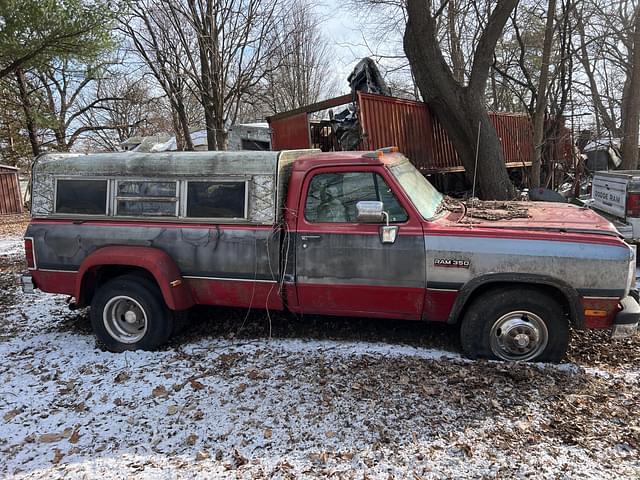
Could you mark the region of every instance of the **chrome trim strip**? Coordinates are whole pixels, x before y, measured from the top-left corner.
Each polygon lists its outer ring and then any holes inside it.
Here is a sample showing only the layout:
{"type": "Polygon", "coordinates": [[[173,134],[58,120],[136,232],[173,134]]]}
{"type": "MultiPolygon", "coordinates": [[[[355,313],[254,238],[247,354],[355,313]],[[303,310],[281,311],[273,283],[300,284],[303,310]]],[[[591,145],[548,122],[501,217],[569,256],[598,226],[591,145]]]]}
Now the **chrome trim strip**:
{"type": "Polygon", "coordinates": [[[619,301],[620,299],[620,297],[614,296],[607,297],[597,296],[581,296],[582,299],[599,300],[615,300],[619,301]]]}
{"type": "Polygon", "coordinates": [[[188,279],[196,279],[211,280],[234,281],[254,282],[267,283],[278,283],[278,280],[268,280],[258,279],[242,278],[214,277],[198,276],[184,275],[181,277],[188,279]]]}
{"type": "Polygon", "coordinates": [[[69,270],[49,269],[44,269],[42,268],[37,270],[40,272],[45,272],[64,273],[77,273],[80,271],[76,270],[69,270]]]}

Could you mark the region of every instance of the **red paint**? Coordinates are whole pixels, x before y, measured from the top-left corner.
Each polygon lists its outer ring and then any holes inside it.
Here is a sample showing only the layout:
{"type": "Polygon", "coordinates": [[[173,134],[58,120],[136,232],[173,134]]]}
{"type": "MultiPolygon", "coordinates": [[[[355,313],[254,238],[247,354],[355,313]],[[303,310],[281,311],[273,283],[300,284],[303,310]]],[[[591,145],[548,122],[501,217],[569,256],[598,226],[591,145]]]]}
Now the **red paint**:
{"type": "Polygon", "coordinates": [[[425,295],[424,319],[431,321],[446,322],[449,318],[449,316],[459,292],[451,290],[440,290],[427,288],[425,295]]]}
{"type": "MultiPolygon", "coordinates": [[[[297,298],[302,309],[314,313],[337,315],[362,315],[395,318],[418,319],[422,317],[424,298],[424,288],[413,288],[390,286],[330,284],[302,283],[298,282],[296,286],[297,298]]],[[[367,235],[378,236],[380,226],[376,224],[350,223],[309,223],[304,216],[305,204],[310,183],[314,176],[322,173],[353,172],[377,172],[393,190],[399,202],[405,209],[409,216],[407,221],[399,224],[398,236],[423,236],[422,221],[415,213],[411,205],[388,170],[379,165],[380,161],[376,159],[378,165],[342,166],[318,167],[310,169],[304,177],[297,175],[290,180],[290,194],[288,198],[297,205],[297,211],[302,213],[291,218],[290,222],[298,233],[321,233],[346,234],[358,236],[367,235]],[[302,180],[302,186],[291,184],[302,180]],[[295,193],[296,197],[291,196],[292,189],[295,193]]]]}
{"type": "Polygon", "coordinates": [[[584,315],[585,322],[584,324],[587,329],[602,329],[611,327],[616,315],[620,310],[619,298],[607,298],[583,297],[581,300],[583,311],[588,310],[603,310],[607,312],[607,316],[592,316],[584,315]]]}
{"type": "Polygon", "coordinates": [[[35,267],[35,262],[33,246],[33,240],[30,238],[25,238],[24,241],[25,257],[28,269],[32,271],[35,267]]]}
{"type": "Polygon", "coordinates": [[[165,252],[155,248],[136,246],[110,246],[98,249],[84,259],[80,266],[73,295],[77,299],[81,298],[82,279],[86,273],[107,265],[118,265],[140,267],[150,272],[155,279],[161,291],[166,304],[171,310],[181,310],[189,308],[195,304],[190,291],[183,281],[178,287],[172,287],[169,283],[175,280],[181,280],[182,276],[173,259],[165,252]]]}
{"type": "Polygon", "coordinates": [[[35,287],[46,292],[64,294],[75,297],[77,278],[78,277],[77,272],[48,271],[38,270],[34,270],[30,272],[35,287]]]}
{"type": "Polygon", "coordinates": [[[279,284],[275,282],[262,282],[193,278],[186,278],[186,282],[191,291],[195,304],[227,306],[276,310],[280,310],[284,308],[279,292],[279,284]]]}
{"type": "Polygon", "coordinates": [[[298,284],[298,297],[301,305],[297,308],[289,307],[294,311],[302,313],[334,315],[343,316],[360,316],[376,318],[393,318],[413,320],[419,320],[422,316],[422,306],[425,289],[390,286],[355,285],[345,284],[298,284]]]}
{"type": "Polygon", "coordinates": [[[298,149],[303,149],[310,148],[310,134],[308,120],[308,114],[303,112],[287,118],[270,122],[272,150],[298,149]]]}

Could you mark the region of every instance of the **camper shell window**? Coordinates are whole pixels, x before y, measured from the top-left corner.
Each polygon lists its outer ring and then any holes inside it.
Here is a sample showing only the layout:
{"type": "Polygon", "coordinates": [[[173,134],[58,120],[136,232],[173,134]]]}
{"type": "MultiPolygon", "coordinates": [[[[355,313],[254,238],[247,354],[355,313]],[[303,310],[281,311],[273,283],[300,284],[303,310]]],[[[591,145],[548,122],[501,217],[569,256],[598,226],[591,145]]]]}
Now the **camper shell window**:
{"type": "Polygon", "coordinates": [[[144,216],[167,217],[176,217],[178,213],[178,185],[177,181],[157,181],[135,180],[117,181],[116,196],[116,215],[123,216],[144,216]]]}
{"type": "Polygon", "coordinates": [[[55,191],[55,213],[62,214],[87,215],[106,215],[107,211],[108,183],[107,179],[57,179],[55,191]]]}
{"type": "Polygon", "coordinates": [[[247,217],[247,181],[221,181],[187,181],[186,217],[195,218],[218,218],[243,219],[247,217]]]}

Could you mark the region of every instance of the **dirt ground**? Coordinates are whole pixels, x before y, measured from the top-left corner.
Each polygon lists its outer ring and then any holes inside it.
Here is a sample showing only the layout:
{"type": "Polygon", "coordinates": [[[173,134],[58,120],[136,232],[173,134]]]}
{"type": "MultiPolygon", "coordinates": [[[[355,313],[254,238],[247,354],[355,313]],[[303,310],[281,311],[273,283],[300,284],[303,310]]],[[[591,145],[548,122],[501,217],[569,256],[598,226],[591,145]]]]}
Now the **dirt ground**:
{"type": "Polygon", "coordinates": [[[64,297],[41,294],[25,297],[16,286],[17,275],[24,267],[19,246],[24,222],[17,218],[15,223],[3,223],[0,238],[0,432],[0,476],[16,478],[64,478],[81,476],[107,478],[546,478],[640,478],[640,338],[611,342],[605,332],[574,332],[567,361],[559,365],[471,361],[461,358],[456,327],[409,322],[311,317],[229,309],[196,309],[191,316],[191,325],[163,351],[114,354],[102,351],[91,334],[87,311],[68,312],[64,297]]]}

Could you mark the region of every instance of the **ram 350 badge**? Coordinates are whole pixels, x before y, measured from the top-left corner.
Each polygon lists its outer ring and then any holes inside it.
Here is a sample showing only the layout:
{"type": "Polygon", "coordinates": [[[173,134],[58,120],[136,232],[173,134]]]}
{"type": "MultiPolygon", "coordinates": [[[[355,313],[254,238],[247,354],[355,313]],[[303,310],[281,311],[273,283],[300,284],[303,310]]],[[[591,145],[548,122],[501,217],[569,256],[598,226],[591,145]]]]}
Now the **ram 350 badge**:
{"type": "Polygon", "coordinates": [[[434,266],[438,267],[461,268],[466,268],[466,269],[470,268],[470,261],[465,259],[438,258],[434,259],[434,266]]]}

